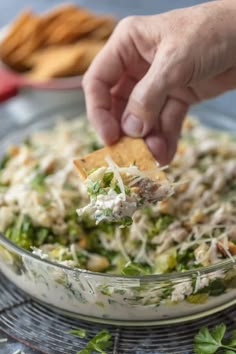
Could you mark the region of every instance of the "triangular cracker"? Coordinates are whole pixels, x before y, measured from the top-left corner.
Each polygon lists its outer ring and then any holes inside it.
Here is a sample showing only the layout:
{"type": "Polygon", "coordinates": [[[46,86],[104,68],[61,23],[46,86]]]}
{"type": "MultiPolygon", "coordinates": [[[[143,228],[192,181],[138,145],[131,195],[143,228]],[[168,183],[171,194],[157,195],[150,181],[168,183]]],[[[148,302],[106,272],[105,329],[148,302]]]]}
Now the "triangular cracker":
{"type": "Polygon", "coordinates": [[[157,162],[148,148],[143,139],[126,137],[122,137],[118,142],[110,146],[107,146],[99,150],[93,152],[85,156],[85,157],[74,160],[75,165],[81,178],[81,179],[85,180],[90,172],[94,169],[102,167],[107,166],[107,162],[105,160],[107,156],[110,156],[116,164],[120,167],[127,167],[134,164],[142,171],[154,171],[150,176],[150,178],[157,178],[162,180],[165,179],[165,175],[163,171],[158,170],[157,162]]]}

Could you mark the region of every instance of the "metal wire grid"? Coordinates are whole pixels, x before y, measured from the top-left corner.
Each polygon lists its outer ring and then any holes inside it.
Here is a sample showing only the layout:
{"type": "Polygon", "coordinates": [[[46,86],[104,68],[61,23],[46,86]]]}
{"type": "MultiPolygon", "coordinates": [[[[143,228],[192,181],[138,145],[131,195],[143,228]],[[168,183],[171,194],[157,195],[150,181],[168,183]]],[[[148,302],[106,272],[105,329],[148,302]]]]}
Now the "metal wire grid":
{"type": "Polygon", "coordinates": [[[149,327],[118,327],[106,325],[95,324],[63,316],[52,311],[40,304],[30,299],[9,282],[0,273],[0,329],[10,336],[37,350],[42,353],[47,354],[76,354],[78,350],[84,348],[88,339],[83,339],[74,336],[68,333],[71,329],[80,328],[86,329],[88,333],[88,338],[91,338],[99,331],[106,328],[112,333],[113,339],[113,347],[109,354],[192,354],[192,349],[193,337],[202,325],[213,326],[221,322],[225,323],[230,331],[236,328],[236,307],[224,311],[206,318],[184,324],[180,324],[159,327],[155,326],[149,327]]]}

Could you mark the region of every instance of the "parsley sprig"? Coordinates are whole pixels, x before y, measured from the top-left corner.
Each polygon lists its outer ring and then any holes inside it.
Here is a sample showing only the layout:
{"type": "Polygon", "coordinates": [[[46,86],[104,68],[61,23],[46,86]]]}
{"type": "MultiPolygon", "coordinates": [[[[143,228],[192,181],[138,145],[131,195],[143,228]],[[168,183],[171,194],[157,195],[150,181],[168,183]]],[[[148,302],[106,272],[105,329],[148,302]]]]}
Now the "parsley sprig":
{"type": "MultiPolygon", "coordinates": [[[[76,354],[91,354],[95,353],[106,354],[108,353],[104,350],[110,349],[112,345],[112,340],[111,342],[112,337],[111,333],[107,330],[103,330],[99,332],[91,339],[90,339],[85,347],[76,354]]],[[[80,337],[81,338],[85,338],[87,337],[87,333],[85,329],[78,328],[69,332],[69,333],[80,337]]]]}
{"type": "Polygon", "coordinates": [[[37,171],[37,172],[33,178],[32,179],[30,183],[31,188],[37,191],[42,193],[46,191],[46,187],[45,182],[46,175],[40,171],[37,171]]]}
{"type": "Polygon", "coordinates": [[[217,353],[228,354],[232,354],[236,353],[236,331],[231,332],[231,336],[226,338],[225,333],[226,335],[226,328],[225,324],[221,323],[210,330],[206,327],[202,327],[199,332],[194,339],[194,352],[197,354],[212,354],[217,353]]]}

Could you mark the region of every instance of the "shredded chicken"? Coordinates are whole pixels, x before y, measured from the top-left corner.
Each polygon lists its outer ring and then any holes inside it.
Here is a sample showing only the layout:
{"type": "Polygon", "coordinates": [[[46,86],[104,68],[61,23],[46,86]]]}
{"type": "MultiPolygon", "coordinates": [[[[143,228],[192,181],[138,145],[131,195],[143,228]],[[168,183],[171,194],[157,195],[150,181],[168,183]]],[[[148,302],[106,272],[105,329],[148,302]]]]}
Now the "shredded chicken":
{"type": "MultiPolygon", "coordinates": [[[[108,168],[93,171],[88,179],[94,183],[107,172],[115,174],[117,185],[115,194],[99,194],[88,207],[87,187],[79,180],[71,162],[74,158],[89,152],[100,143],[93,132],[78,119],[68,121],[61,121],[51,130],[34,132],[23,145],[9,147],[6,160],[0,168],[0,231],[19,246],[24,247],[40,257],[50,259],[68,266],[121,274],[126,265],[138,264],[147,273],[181,271],[213,264],[227,258],[233,262],[236,251],[236,230],[235,226],[236,214],[236,143],[229,134],[211,131],[197,124],[186,124],[174,161],[166,171],[170,185],[151,184],[151,180],[134,166],[118,169],[110,159],[108,168]],[[113,215],[132,216],[134,222],[128,227],[120,228],[109,222],[113,215]],[[76,208],[96,208],[96,218],[101,222],[97,225],[89,216],[77,217],[76,208]],[[140,190],[143,198],[149,203],[139,203],[140,190]],[[168,195],[168,200],[159,201],[168,195]],[[160,267],[160,262],[165,262],[164,266],[160,267]],[[107,214],[104,218],[104,208],[107,214]],[[174,187],[175,194],[171,195],[174,187]]],[[[172,295],[173,301],[177,301],[194,289],[191,284],[186,284],[185,289],[176,286],[172,295]]],[[[209,278],[197,280],[194,290],[204,287],[209,282],[209,278]]]]}

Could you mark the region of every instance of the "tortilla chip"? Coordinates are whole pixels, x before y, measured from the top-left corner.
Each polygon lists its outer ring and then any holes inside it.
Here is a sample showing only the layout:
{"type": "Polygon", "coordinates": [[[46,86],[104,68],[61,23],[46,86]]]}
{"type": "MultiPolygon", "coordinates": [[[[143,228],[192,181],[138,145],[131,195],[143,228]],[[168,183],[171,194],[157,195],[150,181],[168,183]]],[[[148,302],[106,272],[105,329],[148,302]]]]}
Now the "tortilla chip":
{"type": "Polygon", "coordinates": [[[82,158],[74,160],[74,163],[76,167],[81,179],[85,180],[90,172],[95,168],[99,168],[107,165],[105,158],[109,155],[119,167],[127,167],[134,164],[142,171],[148,171],[157,170],[152,174],[150,174],[150,178],[165,179],[165,175],[162,171],[158,171],[157,166],[157,162],[148,148],[143,139],[138,139],[127,137],[122,137],[118,142],[110,146],[107,146],[99,150],[93,152],[82,158]]]}

